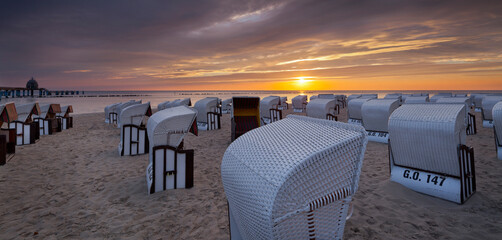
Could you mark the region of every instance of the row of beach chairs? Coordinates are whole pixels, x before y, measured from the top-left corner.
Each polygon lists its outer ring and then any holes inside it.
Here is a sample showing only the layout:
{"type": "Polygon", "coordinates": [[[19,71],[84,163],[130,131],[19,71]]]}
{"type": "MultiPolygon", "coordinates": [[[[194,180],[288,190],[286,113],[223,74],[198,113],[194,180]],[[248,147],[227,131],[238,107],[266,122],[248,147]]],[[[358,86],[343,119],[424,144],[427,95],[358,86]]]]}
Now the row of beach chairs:
{"type": "Polygon", "coordinates": [[[36,102],[26,104],[16,105],[13,103],[8,103],[0,106],[0,165],[3,165],[13,157],[15,152],[15,146],[33,144],[39,139],[41,135],[50,135],[56,132],[60,132],[73,127],[73,117],[69,114],[74,112],[71,105],[61,107],[59,104],[46,104],[40,105],[36,102]]]}

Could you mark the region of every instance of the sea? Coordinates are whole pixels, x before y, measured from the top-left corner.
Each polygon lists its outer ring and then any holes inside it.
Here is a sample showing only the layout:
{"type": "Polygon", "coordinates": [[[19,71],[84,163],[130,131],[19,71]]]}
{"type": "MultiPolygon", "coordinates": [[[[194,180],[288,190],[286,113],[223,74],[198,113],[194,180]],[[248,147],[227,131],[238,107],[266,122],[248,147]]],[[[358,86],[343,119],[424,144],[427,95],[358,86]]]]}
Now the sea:
{"type": "Polygon", "coordinates": [[[386,95],[392,93],[401,93],[405,94],[422,93],[428,93],[432,96],[440,92],[463,93],[471,94],[472,93],[489,93],[502,94],[502,91],[403,91],[397,91],[392,91],[85,91],[82,95],[81,91],[79,95],[59,96],[51,96],[41,97],[37,96],[31,97],[21,97],[9,98],[1,97],[0,104],[11,102],[18,104],[37,102],[40,104],[53,103],[64,105],[72,105],[75,114],[95,113],[104,112],[105,106],[115,103],[131,100],[142,100],[143,103],[150,102],[152,108],[156,108],[159,103],[178,99],[191,98],[192,105],[199,100],[208,97],[217,97],[224,100],[236,96],[256,96],[262,98],[268,96],[286,96],[289,103],[293,97],[300,95],[307,95],[309,99],[311,95],[326,94],[342,94],[346,95],[357,94],[378,94],[378,98],[382,98],[386,95]]]}

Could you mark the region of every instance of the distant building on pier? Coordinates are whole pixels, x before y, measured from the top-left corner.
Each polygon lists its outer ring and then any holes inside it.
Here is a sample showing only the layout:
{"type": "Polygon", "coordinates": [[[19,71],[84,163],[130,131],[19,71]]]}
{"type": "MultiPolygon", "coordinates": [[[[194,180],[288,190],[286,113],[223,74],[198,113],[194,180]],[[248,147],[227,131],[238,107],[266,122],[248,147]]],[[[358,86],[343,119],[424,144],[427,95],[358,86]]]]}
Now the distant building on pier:
{"type": "Polygon", "coordinates": [[[39,88],[37,81],[32,77],[28,82],[27,81],[26,88],[29,90],[38,90],[39,88]]]}

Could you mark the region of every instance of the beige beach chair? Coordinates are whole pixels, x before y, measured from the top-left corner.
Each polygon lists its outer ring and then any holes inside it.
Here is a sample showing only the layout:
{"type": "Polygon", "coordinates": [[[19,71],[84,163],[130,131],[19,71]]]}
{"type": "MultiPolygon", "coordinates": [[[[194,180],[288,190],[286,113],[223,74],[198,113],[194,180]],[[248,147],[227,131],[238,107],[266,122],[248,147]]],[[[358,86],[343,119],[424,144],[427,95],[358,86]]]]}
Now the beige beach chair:
{"type": "Polygon", "coordinates": [[[18,117],[16,121],[11,121],[9,124],[9,128],[15,132],[16,138],[16,145],[34,144],[39,137],[40,134],[39,129],[39,123],[33,121],[32,117],[41,113],[41,111],[38,103],[36,101],[35,103],[31,103],[20,105],[16,105],[16,109],[18,117]]]}
{"type": "Polygon", "coordinates": [[[148,153],[148,140],[146,130],[146,126],[147,117],[152,115],[151,107],[149,102],[142,104],[135,104],[127,107],[122,110],[120,115],[121,123],[121,140],[119,144],[118,150],[120,156],[145,154],[148,153]]]}
{"type": "Polygon", "coordinates": [[[149,164],[147,168],[147,177],[148,193],[150,194],[168,189],[191,188],[193,184],[194,150],[190,149],[183,149],[182,141],[185,135],[190,131],[197,135],[196,122],[197,112],[190,108],[183,105],[159,111],[152,115],[148,120],[147,126],[148,132],[148,139],[150,140],[149,151],[149,164]],[[195,129],[191,130],[195,124],[195,129]]]}
{"type": "Polygon", "coordinates": [[[197,112],[197,126],[199,130],[214,130],[221,129],[221,119],[220,121],[221,114],[218,109],[219,109],[219,99],[215,97],[208,97],[200,100],[195,103],[194,108],[197,112]]]}
{"type": "Polygon", "coordinates": [[[318,98],[310,101],[306,109],[306,115],[310,117],[324,119],[337,121],[338,119],[336,115],[337,113],[338,106],[336,100],[337,99],[318,98]]]}
{"type": "Polygon", "coordinates": [[[14,103],[8,103],[0,105],[0,165],[3,165],[12,158],[15,153],[16,139],[14,131],[8,129],[9,124],[14,121],[18,118],[15,105],[14,103]]]}
{"type": "Polygon", "coordinates": [[[472,148],[466,146],[465,106],[461,104],[405,104],[394,111],[389,120],[389,150],[391,177],[391,181],[397,182],[415,191],[462,204],[476,191],[476,187],[474,163],[474,153],[472,148]]]}
{"type": "Polygon", "coordinates": [[[221,176],[229,208],[230,239],[342,239],[345,225],[349,212],[351,200],[357,189],[367,141],[366,133],[361,126],[290,114],[287,118],[253,130],[235,140],[226,150],[221,163],[221,176]],[[294,131],[284,131],[284,129],[294,129],[294,131]]]}
{"type": "Polygon", "coordinates": [[[393,111],[397,109],[400,105],[398,99],[373,99],[363,103],[361,109],[362,124],[368,134],[368,140],[371,141],[383,143],[388,143],[388,122],[389,118],[393,111]]]}
{"type": "Polygon", "coordinates": [[[263,98],[260,102],[260,116],[262,124],[263,125],[265,125],[282,119],[282,111],[278,108],[280,104],[280,97],[278,96],[270,96],[263,98]]]}

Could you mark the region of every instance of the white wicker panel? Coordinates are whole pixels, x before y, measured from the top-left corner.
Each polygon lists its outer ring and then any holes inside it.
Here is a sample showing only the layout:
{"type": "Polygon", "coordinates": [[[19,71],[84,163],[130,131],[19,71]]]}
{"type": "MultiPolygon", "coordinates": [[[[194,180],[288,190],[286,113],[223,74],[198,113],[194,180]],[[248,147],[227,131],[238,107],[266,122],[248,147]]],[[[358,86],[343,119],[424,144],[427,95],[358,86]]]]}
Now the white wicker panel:
{"type": "Polygon", "coordinates": [[[144,119],[150,106],[149,102],[142,104],[135,104],[127,107],[122,110],[119,119],[121,119],[120,125],[125,125],[130,124],[138,126],[140,126],[144,119]]]}
{"type": "Polygon", "coordinates": [[[399,165],[448,174],[455,176],[460,176],[457,148],[461,144],[465,144],[466,135],[465,114],[465,106],[458,104],[412,104],[410,105],[404,105],[394,111],[389,120],[389,134],[395,163],[399,165]]]}
{"type": "Polygon", "coordinates": [[[294,109],[303,109],[305,108],[305,104],[307,104],[307,96],[305,95],[298,95],[292,99],[292,104],[294,109]]]}
{"type": "Polygon", "coordinates": [[[502,143],[502,101],[499,101],[499,102],[495,104],[492,110],[493,121],[493,125],[495,129],[497,134],[496,138],[497,138],[499,143],[502,143]]]}
{"type": "Polygon", "coordinates": [[[362,106],[362,120],[364,128],[369,131],[388,132],[388,121],[390,116],[393,111],[399,107],[399,100],[395,99],[376,99],[365,102],[362,106]]]}
{"type": "Polygon", "coordinates": [[[356,99],[361,97],[363,95],[359,94],[351,94],[353,95],[349,95],[347,98],[347,102],[349,102],[353,99],[356,99]]]}
{"type": "Polygon", "coordinates": [[[424,103],[429,102],[429,97],[427,96],[408,96],[404,102],[406,104],[410,104],[410,103],[414,104],[419,103],[424,103]]]}
{"type": "Polygon", "coordinates": [[[334,109],[336,105],[336,100],[334,99],[326,99],[318,98],[310,101],[306,108],[306,115],[310,117],[318,118],[322,119],[326,119],[326,115],[329,113],[335,115],[334,109]]]}
{"type": "MultiPolygon", "coordinates": [[[[291,115],[285,119],[253,130],[240,137],[228,147],[222,161],[222,180],[233,216],[244,239],[304,239],[308,237],[306,214],[309,210],[309,204],[329,194],[346,189],[347,194],[352,195],[356,191],[367,141],[366,133],[362,127],[338,122],[291,115]]],[[[338,231],[338,234],[343,234],[343,229],[331,228],[330,224],[346,217],[347,211],[339,211],[340,199],[329,205],[328,214],[321,208],[314,211],[314,215],[319,218],[316,222],[316,230],[321,231],[326,227],[332,239],[332,233],[338,231]]]]}
{"type": "Polygon", "coordinates": [[[431,97],[430,98],[430,102],[436,102],[438,99],[447,97],[449,97],[447,98],[452,97],[452,93],[439,93],[431,97]]]}
{"type": "Polygon", "coordinates": [[[214,97],[207,97],[196,102],[194,106],[194,109],[198,111],[197,118],[197,122],[208,123],[207,114],[209,112],[215,112],[217,111],[218,103],[218,98],[214,97]]]}
{"type": "Polygon", "coordinates": [[[483,116],[484,116],[483,120],[493,120],[492,115],[492,109],[497,102],[502,101],[502,96],[484,96],[482,102],[483,116]]]}
{"type": "Polygon", "coordinates": [[[369,101],[371,99],[365,98],[355,98],[357,99],[353,99],[348,102],[348,117],[352,119],[362,119],[362,114],[361,110],[362,106],[365,102],[369,101]]]}

